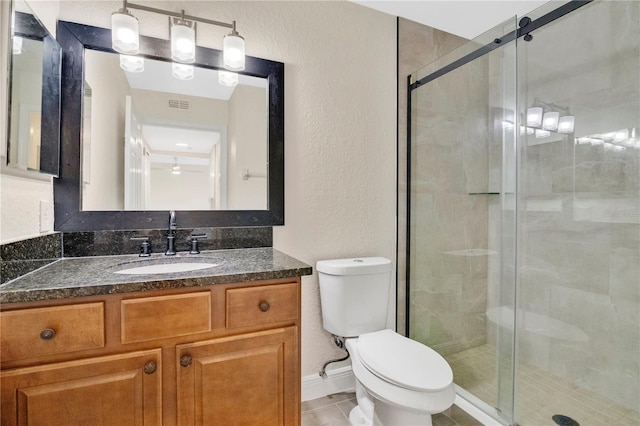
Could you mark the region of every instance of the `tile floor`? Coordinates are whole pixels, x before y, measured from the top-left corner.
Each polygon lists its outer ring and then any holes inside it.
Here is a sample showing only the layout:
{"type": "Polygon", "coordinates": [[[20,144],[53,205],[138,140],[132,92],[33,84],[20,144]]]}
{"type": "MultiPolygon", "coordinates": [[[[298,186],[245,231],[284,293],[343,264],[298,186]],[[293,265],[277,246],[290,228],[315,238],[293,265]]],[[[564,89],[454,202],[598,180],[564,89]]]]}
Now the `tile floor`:
{"type": "MultiPolygon", "coordinates": [[[[302,426],[349,426],[348,417],[351,410],[356,404],[355,393],[339,393],[336,394],[302,403],[302,426]]],[[[480,426],[482,425],[455,405],[444,413],[433,416],[433,426],[480,426]]]]}
{"type": "MultiPolygon", "coordinates": [[[[517,422],[522,426],[556,426],[550,417],[555,414],[567,415],[579,422],[581,426],[640,426],[640,413],[623,406],[536,367],[521,363],[518,368],[518,387],[517,410],[521,415],[517,422]]],[[[445,357],[453,369],[455,383],[491,405],[495,405],[497,392],[496,377],[495,349],[488,344],[453,354],[445,357]]]]}

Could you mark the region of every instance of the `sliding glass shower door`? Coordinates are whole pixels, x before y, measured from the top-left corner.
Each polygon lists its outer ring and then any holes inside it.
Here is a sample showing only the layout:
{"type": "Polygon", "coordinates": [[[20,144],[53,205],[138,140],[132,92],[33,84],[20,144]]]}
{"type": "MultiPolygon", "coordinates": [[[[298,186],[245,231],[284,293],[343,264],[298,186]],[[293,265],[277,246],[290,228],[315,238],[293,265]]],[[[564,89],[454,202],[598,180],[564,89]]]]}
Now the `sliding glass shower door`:
{"type": "Polygon", "coordinates": [[[407,250],[408,335],[440,352],[451,364],[460,396],[506,424],[537,425],[640,425],[640,134],[640,1],[593,2],[552,2],[524,17],[514,18],[411,76],[409,115],[409,192],[407,250]]]}
{"type": "Polygon", "coordinates": [[[515,266],[514,224],[515,152],[516,58],[515,44],[501,41],[515,38],[516,22],[514,18],[475,39],[441,60],[413,74],[410,95],[409,160],[408,257],[409,337],[432,347],[445,357],[452,367],[459,392],[509,423],[513,417],[514,317],[515,294],[513,285],[501,285],[502,280],[513,281],[515,266]],[[472,57],[487,44],[493,49],[488,53],[472,57]]]}

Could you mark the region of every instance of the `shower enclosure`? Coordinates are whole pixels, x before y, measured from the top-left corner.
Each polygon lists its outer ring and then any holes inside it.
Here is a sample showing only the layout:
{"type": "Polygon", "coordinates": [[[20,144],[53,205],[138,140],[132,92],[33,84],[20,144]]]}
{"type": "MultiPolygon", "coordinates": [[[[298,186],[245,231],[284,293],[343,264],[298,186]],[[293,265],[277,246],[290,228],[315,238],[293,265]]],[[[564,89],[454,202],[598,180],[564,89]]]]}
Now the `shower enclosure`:
{"type": "Polygon", "coordinates": [[[571,419],[583,425],[638,425],[640,400],[640,1],[572,1],[567,3],[553,2],[523,17],[515,17],[409,77],[408,132],[407,332],[410,337],[434,348],[450,362],[459,395],[504,424],[535,425],[572,424],[571,419]]]}

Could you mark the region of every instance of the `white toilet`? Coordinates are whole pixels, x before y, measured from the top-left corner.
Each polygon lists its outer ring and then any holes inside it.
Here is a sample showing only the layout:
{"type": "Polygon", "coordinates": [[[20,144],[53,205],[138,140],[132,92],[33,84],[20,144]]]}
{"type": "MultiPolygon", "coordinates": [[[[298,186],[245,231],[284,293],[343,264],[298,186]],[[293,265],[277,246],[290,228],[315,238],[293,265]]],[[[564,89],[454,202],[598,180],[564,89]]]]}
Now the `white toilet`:
{"type": "Polygon", "coordinates": [[[455,397],[452,371],[445,359],[432,349],[386,328],[388,298],[391,282],[391,261],[381,257],[318,261],[316,266],[319,276],[323,321],[324,328],[334,335],[346,338],[346,347],[351,357],[352,367],[356,380],[356,393],[358,404],[350,413],[350,425],[416,426],[432,424],[431,415],[446,410],[453,404],[455,397]]]}

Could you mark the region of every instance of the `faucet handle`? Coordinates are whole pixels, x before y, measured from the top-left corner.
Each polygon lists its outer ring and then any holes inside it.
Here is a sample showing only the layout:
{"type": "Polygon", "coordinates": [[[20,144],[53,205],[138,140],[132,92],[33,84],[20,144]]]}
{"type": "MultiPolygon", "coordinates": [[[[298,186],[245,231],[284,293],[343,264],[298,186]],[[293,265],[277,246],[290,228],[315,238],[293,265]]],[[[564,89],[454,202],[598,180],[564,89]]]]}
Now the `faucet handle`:
{"type": "Polygon", "coordinates": [[[200,252],[199,248],[198,243],[199,240],[208,239],[208,235],[206,234],[201,234],[193,235],[192,233],[191,238],[191,249],[189,253],[190,254],[199,254],[200,252]]]}
{"type": "Polygon", "coordinates": [[[140,246],[140,252],[139,257],[147,257],[151,256],[151,251],[152,253],[150,241],[148,236],[142,236],[140,237],[134,237],[130,238],[130,240],[135,241],[142,241],[141,245],[140,246]]]}

